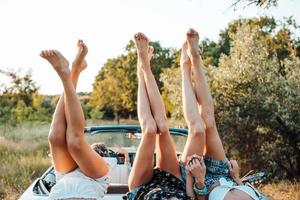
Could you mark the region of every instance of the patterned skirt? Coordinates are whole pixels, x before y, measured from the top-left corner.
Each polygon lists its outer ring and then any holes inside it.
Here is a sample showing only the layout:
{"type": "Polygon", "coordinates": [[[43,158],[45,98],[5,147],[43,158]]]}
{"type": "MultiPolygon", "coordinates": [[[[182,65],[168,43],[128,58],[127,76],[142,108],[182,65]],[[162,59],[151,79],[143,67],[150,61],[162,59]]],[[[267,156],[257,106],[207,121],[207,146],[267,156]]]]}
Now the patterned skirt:
{"type": "Polygon", "coordinates": [[[179,179],[173,175],[164,171],[160,171],[159,169],[154,169],[154,174],[152,180],[147,184],[143,186],[141,186],[126,194],[127,195],[123,197],[123,199],[132,200],[166,200],[172,197],[174,197],[178,199],[179,200],[192,200],[195,198],[188,197],[186,193],[186,187],[185,182],[179,179]]]}

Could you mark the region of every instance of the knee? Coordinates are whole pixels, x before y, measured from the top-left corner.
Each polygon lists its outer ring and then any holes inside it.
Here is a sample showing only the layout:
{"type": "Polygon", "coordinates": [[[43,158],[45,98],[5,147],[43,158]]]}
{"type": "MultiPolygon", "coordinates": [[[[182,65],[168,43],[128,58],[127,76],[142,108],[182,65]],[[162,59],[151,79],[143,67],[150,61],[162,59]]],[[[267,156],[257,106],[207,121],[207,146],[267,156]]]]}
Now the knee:
{"type": "Polygon", "coordinates": [[[201,137],[205,134],[205,130],[204,125],[202,122],[194,122],[196,123],[192,123],[189,128],[190,132],[190,134],[194,137],[201,137]]]}
{"type": "Polygon", "coordinates": [[[211,132],[210,131],[215,129],[216,128],[216,124],[215,120],[214,115],[210,113],[211,114],[207,113],[209,114],[205,114],[203,117],[204,122],[205,124],[205,128],[207,132],[211,132]]]}
{"type": "Polygon", "coordinates": [[[67,140],[67,145],[68,149],[71,154],[73,153],[77,153],[77,152],[81,151],[84,144],[84,139],[83,141],[82,137],[78,136],[71,136],[73,137],[68,137],[67,140]]]}
{"type": "Polygon", "coordinates": [[[157,128],[156,124],[154,120],[148,120],[148,121],[141,124],[142,132],[146,135],[151,135],[155,136],[155,135],[157,132],[157,128]]]}
{"type": "Polygon", "coordinates": [[[169,129],[167,119],[161,119],[157,124],[158,129],[160,133],[165,134],[163,133],[168,133],[169,129]]]}
{"type": "Polygon", "coordinates": [[[66,145],[66,140],[65,136],[66,138],[65,130],[62,128],[51,128],[49,132],[48,139],[48,140],[51,145],[66,145]]]}

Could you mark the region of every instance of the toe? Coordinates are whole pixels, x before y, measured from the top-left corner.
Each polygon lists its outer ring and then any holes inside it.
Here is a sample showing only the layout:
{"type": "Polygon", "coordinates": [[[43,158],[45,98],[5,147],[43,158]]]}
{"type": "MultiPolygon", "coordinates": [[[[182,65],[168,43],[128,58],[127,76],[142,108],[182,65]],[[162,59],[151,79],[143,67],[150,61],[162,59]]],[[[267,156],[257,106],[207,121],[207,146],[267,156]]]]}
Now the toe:
{"type": "Polygon", "coordinates": [[[41,57],[45,57],[44,51],[41,51],[40,54],[41,57]]]}
{"type": "Polygon", "coordinates": [[[152,54],[154,52],[154,48],[151,46],[148,47],[148,52],[152,54]]]}
{"type": "Polygon", "coordinates": [[[54,55],[54,50],[49,50],[49,55],[52,56],[54,55]]]}
{"type": "Polygon", "coordinates": [[[80,38],[77,43],[77,46],[80,47],[82,46],[82,42],[83,42],[80,38]]]}
{"type": "Polygon", "coordinates": [[[49,57],[49,50],[45,50],[44,53],[45,57],[49,57]]]}

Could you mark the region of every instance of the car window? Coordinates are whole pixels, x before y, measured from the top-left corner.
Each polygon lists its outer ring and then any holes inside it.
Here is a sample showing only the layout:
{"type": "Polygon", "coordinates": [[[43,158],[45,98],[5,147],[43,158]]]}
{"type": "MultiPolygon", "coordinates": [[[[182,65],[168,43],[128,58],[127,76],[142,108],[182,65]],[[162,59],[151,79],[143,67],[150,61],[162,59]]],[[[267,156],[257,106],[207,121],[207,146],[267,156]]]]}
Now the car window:
{"type": "MultiPolygon", "coordinates": [[[[135,151],[140,143],[141,135],[140,133],[120,132],[100,132],[102,133],[91,134],[87,134],[88,142],[91,144],[96,142],[100,142],[105,144],[108,147],[112,147],[112,148],[116,147],[116,145],[120,147],[124,147],[130,149],[132,149],[132,151],[135,151]]],[[[186,140],[186,136],[181,136],[175,135],[177,136],[172,136],[174,140],[176,146],[176,150],[179,152],[183,151],[186,140]]]]}

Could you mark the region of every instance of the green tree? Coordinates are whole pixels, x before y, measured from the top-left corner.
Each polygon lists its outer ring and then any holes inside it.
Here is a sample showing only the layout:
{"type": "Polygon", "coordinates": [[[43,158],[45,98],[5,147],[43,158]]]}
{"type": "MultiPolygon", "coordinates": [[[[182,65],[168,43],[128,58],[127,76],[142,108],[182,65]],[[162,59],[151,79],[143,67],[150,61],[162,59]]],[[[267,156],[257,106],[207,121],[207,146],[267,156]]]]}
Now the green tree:
{"type": "MultiPolygon", "coordinates": [[[[225,55],[221,58],[219,68],[212,69],[212,76],[211,87],[216,98],[216,114],[218,123],[223,133],[226,144],[230,147],[229,152],[234,155],[242,159],[245,166],[247,162],[248,167],[262,168],[267,163],[270,168],[268,170],[275,175],[285,175],[290,178],[295,177],[300,177],[300,123],[299,119],[300,101],[300,83],[296,77],[300,75],[300,69],[299,60],[291,51],[284,60],[277,54],[274,54],[269,43],[271,35],[266,35],[262,34],[259,27],[253,27],[245,24],[240,27],[236,34],[232,35],[233,42],[229,57],[225,55]],[[287,174],[280,173],[283,171],[287,174]]],[[[275,34],[274,41],[277,39],[275,34]]]]}
{"type": "Polygon", "coordinates": [[[52,109],[49,102],[47,104],[47,99],[43,96],[38,93],[38,88],[32,78],[31,72],[28,72],[22,75],[21,71],[17,71],[9,70],[8,71],[0,70],[0,73],[6,76],[10,79],[10,84],[1,86],[0,101],[0,121],[4,124],[15,125],[18,123],[22,123],[26,120],[35,120],[44,121],[49,120],[51,111],[52,109]]]}
{"type": "MultiPolygon", "coordinates": [[[[284,25],[277,24],[269,30],[258,24],[247,23],[251,20],[243,20],[240,25],[236,26],[234,31],[229,31],[230,50],[228,55],[222,53],[219,63],[219,67],[210,66],[206,69],[212,93],[215,100],[215,110],[217,123],[226,148],[230,156],[241,159],[243,169],[266,169],[272,177],[300,178],[300,172],[300,112],[300,83],[298,78],[300,74],[300,62],[297,56],[297,49],[293,48],[295,41],[291,36],[291,30],[284,25]]],[[[180,69],[175,67],[174,69],[168,69],[160,76],[165,85],[164,89],[175,110],[173,117],[178,116],[182,119],[180,69]]]]}
{"type": "MultiPolygon", "coordinates": [[[[126,52],[118,57],[113,59],[109,59],[104,65],[99,72],[93,85],[94,87],[89,104],[92,108],[100,111],[104,109],[107,111],[112,110],[116,119],[119,119],[120,115],[125,116],[136,112],[137,86],[137,78],[136,74],[137,60],[136,52],[133,41],[130,41],[126,48],[126,52]]],[[[153,72],[155,78],[159,81],[158,84],[161,89],[162,84],[159,80],[159,76],[163,69],[171,66],[172,62],[172,55],[169,49],[165,48],[162,48],[158,42],[149,42],[155,49],[154,56],[152,60],[153,72]]],[[[92,114],[95,116],[95,113],[92,114]]]]}

